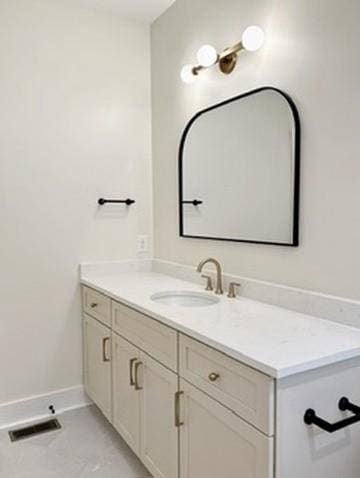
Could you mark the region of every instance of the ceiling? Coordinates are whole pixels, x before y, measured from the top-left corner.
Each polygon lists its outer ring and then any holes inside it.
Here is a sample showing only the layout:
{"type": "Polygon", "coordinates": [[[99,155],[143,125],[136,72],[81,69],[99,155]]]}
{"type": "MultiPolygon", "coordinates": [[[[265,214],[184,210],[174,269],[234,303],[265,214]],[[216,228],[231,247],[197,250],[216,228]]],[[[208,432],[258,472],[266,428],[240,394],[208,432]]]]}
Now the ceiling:
{"type": "Polygon", "coordinates": [[[151,23],[165,11],[175,0],[74,0],[84,6],[114,13],[122,16],[126,18],[146,23],[151,23]]]}

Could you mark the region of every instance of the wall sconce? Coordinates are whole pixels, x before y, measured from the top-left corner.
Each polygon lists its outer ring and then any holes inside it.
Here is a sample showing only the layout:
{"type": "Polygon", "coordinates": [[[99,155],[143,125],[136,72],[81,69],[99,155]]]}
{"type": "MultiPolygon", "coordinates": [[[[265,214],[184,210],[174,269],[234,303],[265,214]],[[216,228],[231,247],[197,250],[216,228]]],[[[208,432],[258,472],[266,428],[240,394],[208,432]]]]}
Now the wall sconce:
{"type": "Polygon", "coordinates": [[[231,47],[227,48],[219,54],[213,46],[209,45],[205,45],[200,48],[197,53],[198,66],[188,65],[184,66],[181,71],[181,78],[184,82],[189,84],[194,82],[200,71],[207,69],[217,64],[218,64],[221,72],[225,74],[230,74],[234,69],[236,65],[238,57],[238,53],[242,50],[255,51],[261,48],[265,41],[265,35],[263,30],[258,26],[248,26],[244,32],[241,41],[231,47]]]}

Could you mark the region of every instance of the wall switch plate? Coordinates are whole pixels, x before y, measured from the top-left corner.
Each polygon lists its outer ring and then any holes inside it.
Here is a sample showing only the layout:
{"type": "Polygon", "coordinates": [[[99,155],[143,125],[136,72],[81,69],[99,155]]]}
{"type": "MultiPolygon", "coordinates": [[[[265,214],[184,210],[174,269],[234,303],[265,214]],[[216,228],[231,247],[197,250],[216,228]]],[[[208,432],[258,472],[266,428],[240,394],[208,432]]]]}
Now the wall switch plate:
{"type": "Polygon", "coordinates": [[[146,235],[138,235],[137,240],[137,250],[138,254],[143,254],[148,252],[149,245],[148,244],[148,236],[146,235]]]}

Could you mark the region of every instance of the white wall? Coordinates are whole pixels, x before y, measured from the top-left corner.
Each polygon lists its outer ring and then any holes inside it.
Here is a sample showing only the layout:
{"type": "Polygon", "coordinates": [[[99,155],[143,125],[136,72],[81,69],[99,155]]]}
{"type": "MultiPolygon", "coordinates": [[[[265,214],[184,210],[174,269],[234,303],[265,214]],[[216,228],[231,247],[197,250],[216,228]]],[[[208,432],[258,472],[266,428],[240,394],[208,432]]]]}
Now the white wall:
{"type": "Polygon", "coordinates": [[[194,265],[209,254],[219,258],[228,272],[352,298],[359,298],[360,236],[360,160],[359,122],[360,100],[359,80],[360,76],[360,30],[358,24],[360,4],[357,0],[319,0],[315,2],[300,0],[179,0],[152,26],[153,142],[155,225],[155,257],[194,265]],[[300,247],[295,250],[282,247],[185,239],[178,236],[177,179],[177,154],[180,137],[185,124],[197,110],[243,92],[263,85],[271,85],[284,90],[294,99],[300,112],[302,127],[302,154],[300,238],[300,247]],[[214,69],[201,75],[195,85],[184,85],[178,76],[183,64],[194,62],[197,49],[204,43],[211,43],[220,50],[238,41],[244,28],[250,24],[260,24],[267,31],[267,45],[260,52],[241,54],[237,69],[229,78],[214,69]]]}
{"type": "Polygon", "coordinates": [[[107,260],[136,257],[136,234],[152,234],[150,141],[150,37],[148,27],[56,0],[0,0],[0,7],[0,242],[0,403],[82,384],[81,356],[80,297],[78,283],[78,265],[80,261],[107,260]],[[134,197],[138,202],[126,212],[123,206],[97,207],[97,198],[103,196],[134,197]]]}

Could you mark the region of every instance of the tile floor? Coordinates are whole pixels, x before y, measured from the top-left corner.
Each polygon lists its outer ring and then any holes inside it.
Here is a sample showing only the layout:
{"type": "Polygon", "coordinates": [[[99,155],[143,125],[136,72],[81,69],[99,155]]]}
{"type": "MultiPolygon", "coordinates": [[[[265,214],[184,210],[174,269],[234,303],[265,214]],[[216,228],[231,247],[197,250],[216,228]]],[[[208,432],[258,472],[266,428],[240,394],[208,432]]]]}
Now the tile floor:
{"type": "Polygon", "coordinates": [[[62,426],[61,430],[17,442],[11,443],[6,431],[0,431],[0,478],[7,478],[151,478],[149,473],[116,432],[94,406],[91,406],[62,414],[58,418],[62,426]]]}

